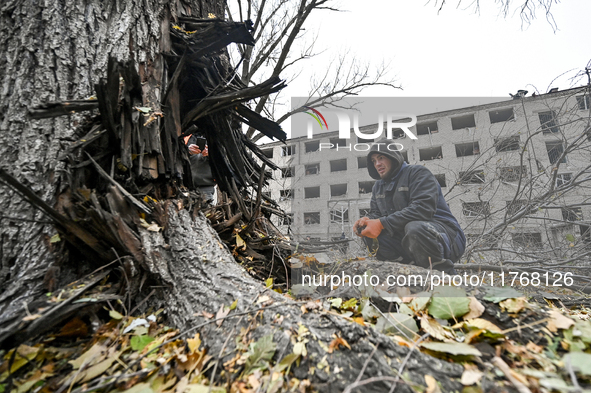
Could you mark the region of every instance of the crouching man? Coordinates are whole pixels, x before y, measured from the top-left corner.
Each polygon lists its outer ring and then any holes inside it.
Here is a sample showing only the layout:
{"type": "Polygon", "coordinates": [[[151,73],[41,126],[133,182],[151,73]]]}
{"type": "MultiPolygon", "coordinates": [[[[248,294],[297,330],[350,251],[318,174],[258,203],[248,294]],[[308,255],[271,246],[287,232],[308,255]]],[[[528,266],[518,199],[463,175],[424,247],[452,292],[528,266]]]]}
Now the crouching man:
{"type": "Polygon", "coordinates": [[[354,232],[363,239],[370,249],[377,250],[376,257],[380,260],[385,260],[417,265],[426,268],[433,268],[449,274],[455,274],[454,263],[459,260],[465,249],[466,239],[458,222],[452,214],[443,196],[440,185],[432,173],[424,166],[406,164],[400,151],[391,151],[387,148],[391,141],[387,139],[383,139],[372,145],[367,157],[367,167],[370,176],[377,180],[373,188],[369,215],[358,220],[354,226],[354,232]]]}

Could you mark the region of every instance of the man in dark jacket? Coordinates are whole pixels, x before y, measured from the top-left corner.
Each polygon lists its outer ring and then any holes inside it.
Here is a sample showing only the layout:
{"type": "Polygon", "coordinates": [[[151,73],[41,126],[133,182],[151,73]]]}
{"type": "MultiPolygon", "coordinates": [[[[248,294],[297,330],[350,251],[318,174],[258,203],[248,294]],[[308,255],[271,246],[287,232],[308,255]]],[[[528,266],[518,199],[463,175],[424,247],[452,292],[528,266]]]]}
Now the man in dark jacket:
{"type": "Polygon", "coordinates": [[[466,240],[463,232],[444,199],[439,183],[431,172],[424,166],[406,164],[400,151],[391,151],[388,147],[397,148],[390,140],[383,139],[372,145],[367,157],[367,166],[370,176],[377,180],[373,188],[369,215],[358,220],[354,226],[354,232],[363,239],[369,247],[373,247],[373,239],[377,239],[377,259],[388,260],[440,270],[450,274],[456,274],[452,264],[458,261],[464,252],[466,240]]]}
{"type": "Polygon", "coordinates": [[[208,146],[205,144],[202,151],[199,145],[199,140],[205,139],[194,133],[187,141],[187,145],[190,155],[191,170],[193,185],[198,188],[201,193],[205,195],[207,201],[212,201],[215,190],[215,185],[209,161],[208,146]]]}

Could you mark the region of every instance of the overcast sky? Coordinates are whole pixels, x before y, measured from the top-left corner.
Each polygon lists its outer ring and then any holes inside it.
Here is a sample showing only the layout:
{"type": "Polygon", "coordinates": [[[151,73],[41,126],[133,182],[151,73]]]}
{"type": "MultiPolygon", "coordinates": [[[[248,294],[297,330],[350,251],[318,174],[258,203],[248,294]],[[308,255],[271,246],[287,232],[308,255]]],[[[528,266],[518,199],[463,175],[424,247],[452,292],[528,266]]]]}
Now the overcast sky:
{"type": "MultiPolygon", "coordinates": [[[[383,60],[390,63],[390,71],[404,90],[400,91],[384,88],[366,89],[362,95],[433,96],[506,96],[520,89],[546,91],[549,85],[562,89],[570,87],[572,82],[567,79],[587,65],[591,58],[591,25],[588,20],[591,13],[591,0],[568,0],[553,6],[552,11],[557,27],[555,32],[541,11],[530,25],[523,25],[518,13],[512,13],[505,20],[492,0],[482,0],[480,14],[475,14],[474,9],[456,8],[457,1],[450,0],[439,14],[433,2],[411,0],[364,0],[340,0],[340,7],[349,12],[315,11],[307,31],[318,31],[317,49],[327,49],[321,56],[306,63],[306,70],[322,70],[331,59],[347,49],[359,58],[377,65],[383,60]],[[565,72],[569,73],[552,84],[552,80],[565,72]]],[[[306,95],[308,74],[304,72],[300,80],[288,88],[289,96],[306,95]]],[[[580,79],[577,85],[587,82],[580,79]]],[[[472,0],[461,3],[471,4],[472,0]]]]}

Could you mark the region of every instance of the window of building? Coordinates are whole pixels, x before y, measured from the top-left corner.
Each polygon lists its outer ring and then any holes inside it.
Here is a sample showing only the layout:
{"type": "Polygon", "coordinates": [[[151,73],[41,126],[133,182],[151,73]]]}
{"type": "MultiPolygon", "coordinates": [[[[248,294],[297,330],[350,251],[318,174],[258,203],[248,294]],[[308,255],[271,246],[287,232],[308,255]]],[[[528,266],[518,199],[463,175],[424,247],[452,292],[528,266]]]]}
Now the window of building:
{"type": "Polygon", "coordinates": [[[369,215],[370,209],[368,208],[362,208],[364,209],[359,209],[359,216],[360,218],[365,217],[369,215]]]}
{"type": "Polygon", "coordinates": [[[569,207],[567,208],[561,208],[561,209],[563,220],[568,221],[579,221],[583,219],[583,215],[581,207],[569,207]]]}
{"type": "Polygon", "coordinates": [[[502,138],[495,139],[495,147],[497,152],[503,152],[519,150],[520,148],[520,138],[517,134],[517,136],[513,136],[502,138]]]}
{"type": "Polygon", "coordinates": [[[338,210],[331,210],[330,213],[330,222],[333,223],[348,223],[349,221],[349,214],[348,209],[338,210]]]}
{"type": "Polygon", "coordinates": [[[293,213],[287,213],[285,216],[281,217],[279,217],[279,225],[292,225],[293,223],[293,213]]]}
{"type": "Polygon", "coordinates": [[[305,175],[315,175],[320,173],[320,164],[318,163],[314,163],[316,164],[311,164],[305,165],[305,175]]]}
{"type": "Polygon", "coordinates": [[[438,128],[437,121],[431,121],[433,122],[428,122],[417,124],[416,128],[417,130],[417,135],[427,135],[431,134],[436,133],[438,132],[438,128]]]}
{"type": "Polygon", "coordinates": [[[558,133],[560,129],[556,123],[556,116],[554,111],[548,111],[546,112],[542,112],[538,113],[539,118],[543,132],[543,134],[558,133]]]}
{"type": "Polygon", "coordinates": [[[290,189],[283,189],[285,190],[280,190],[280,201],[284,201],[289,200],[294,198],[294,190],[290,189]]]}
{"type": "Polygon", "coordinates": [[[513,108],[503,108],[505,109],[501,109],[490,111],[489,114],[490,122],[492,123],[496,123],[509,121],[514,120],[514,113],[513,108]]]}
{"type": "Polygon", "coordinates": [[[293,167],[290,167],[286,168],[281,168],[281,176],[282,178],[286,178],[293,177],[295,171],[293,167]]]}
{"type": "Polygon", "coordinates": [[[264,174],[267,179],[271,179],[273,178],[273,174],[272,171],[268,170],[265,170],[264,174]]]}
{"type": "Polygon", "coordinates": [[[539,250],[539,249],[543,248],[541,233],[530,233],[527,232],[523,233],[512,233],[512,240],[514,248],[527,248],[539,250]]]}
{"type": "Polygon", "coordinates": [[[483,202],[463,202],[463,212],[464,216],[469,217],[482,217],[490,215],[490,208],[488,200],[483,202]]]}
{"type": "Polygon", "coordinates": [[[338,145],[340,147],[345,146],[347,145],[347,141],[346,139],[334,138],[330,138],[331,148],[331,149],[335,149],[338,145]]]}
{"type": "Polygon", "coordinates": [[[566,155],[561,158],[564,152],[564,147],[562,142],[546,142],[546,148],[550,162],[551,164],[555,164],[559,162],[562,163],[567,163],[566,155]]]}
{"type": "Polygon", "coordinates": [[[577,96],[576,98],[579,110],[589,110],[590,106],[590,95],[586,94],[586,95],[577,96]]]}
{"type": "Polygon", "coordinates": [[[579,227],[581,238],[582,241],[588,244],[591,244],[591,226],[585,225],[579,225],[579,227]]]}
{"type": "Polygon", "coordinates": [[[446,183],[445,174],[436,174],[434,175],[440,186],[440,187],[444,188],[446,187],[446,183]]]}
{"type": "Polygon", "coordinates": [[[273,158],[273,148],[267,148],[269,149],[265,149],[261,150],[264,155],[268,158],[273,158]]]}
{"type": "Polygon", "coordinates": [[[347,184],[339,184],[335,185],[331,185],[330,187],[331,197],[335,197],[344,196],[347,194],[347,184]]]}
{"type": "Polygon", "coordinates": [[[419,149],[419,157],[420,161],[425,161],[439,159],[443,159],[442,148],[441,146],[438,147],[433,147],[429,148],[419,149]]]}
{"type": "Polygon", "coordinates": [[[330,161],[330,168],[331,172],[346,171],[347,169],[347,160],[345,159],[341,159],[339,160],[334,160],[330,161]]]}
{"type": "Polygon", "coordinates": [[[471,171],[459,172],[459,184],[481,184],[485,182],[485,176],[483,171],[479,170],[475,170],[471,171]]]}
{"type": "Polygon", "coordinates": [[[359,194],[369,194],[372,192],[373,186],[375,182],[373,181],[367,181],[363,182],[359,182],[359,194]]]}
{"type": "Polygon", "coordinates": [[[489,235],[485,235],[481,234],[466,234],[467,244],[471,246],[476,245],[476,249],[485,249],[494,248],[498,247],[498,236],[490,234],[489,235]]]}
{"type": "Polygon", "coordinates": [[[320,196],[320,186],[315,186],[317,187],[308,187],[304,188],[304,198],[306,199],[315,198],[319,198],[320,196]]]}
{"type": "Polygon", "coordinates": [[[304,146],[305,146],[305,153],[315,152],[319,150],[320,142],[321,141],[312,141],[310,142],[306,142],[304,146]]]}
{"type": "Polygon", "coordinates": [[[459,157],[469,156],[476,155],[480,154],[479,142],[470,142],[468,143],[456,144],[455,146],[456,152],[456,156],[459,157]]]}
{"type": "Polygon", "coordinates": [[[304,213],[304,225],[311,225],[320,224],[320,212],[307,212],[309,213],[304,213]]]}
{"type": "Polygon", "coordinates": [[[506,201],[506,205],[507,213],[508,216],[513,216],[525,207],[527,206],[527,201],[523,200],[514,200],[510,201],[506,201]]]}
{"type": "Polygon", "coordinates": [[[364,156],[360,157],[357,157],[358,169],[367,168],[367,158],[364,156]]]}
{"type": "Polygon", "coordinates": [[[572,174],[570,173],[561,173],[563,174],[558,174],[556,180],[556,187],[559,187],[571,181],[572,177],[572,174]]]}
{"type": "Polygon", "coordinates": [[[374,142],[374,138],[370,138],[362,137],[357,136],[357,143],[370,143],[374,142]]]}
{"type": "Polygon", "coordinates": [[[499,179],[504,182],[518,182],[520,178],[526,176],[527,172],[526,166],[512,166],[510,167],[502,167],[498,169],[499,173],[499,179]]]}
{"type": "Polygon", "coordinates": [[[403,130],[398,128],[394,128],[392,131],[392,139],[404,139],[406,138],[406,134],[403,130]]]}
{"type": "Polygon", "coordinates": [[[476,127],[474,114],[468,114],[470,115],[465,115],[452,118],[451,117],[452,126],[452,130],[456,130],[465,128],[476,127]]]}
{"type": "Polygon", "coordinates": [[[289,156],[294,155],[296,150],[296,146],[294,145],[290,145],[288,146],[282,146],[281,155],[282,156],[289,156]]]}

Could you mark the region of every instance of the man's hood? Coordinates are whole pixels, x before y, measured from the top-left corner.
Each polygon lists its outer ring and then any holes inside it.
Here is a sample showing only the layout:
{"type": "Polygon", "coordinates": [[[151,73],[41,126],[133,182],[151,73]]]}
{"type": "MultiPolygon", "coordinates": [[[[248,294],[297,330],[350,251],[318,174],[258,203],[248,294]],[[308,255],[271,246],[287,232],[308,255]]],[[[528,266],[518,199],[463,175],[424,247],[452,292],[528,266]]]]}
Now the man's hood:
{"type": "Polygon", "coordinates": [[[371,156],[377,153],[383,154],[391,159],[392,163],[392,170],[387,174],[386,178],[392,178],[401,168],[404,161],[404,157],[400,151],[392,151],[388,149],[388,145],[392,145],[391,148],[398,148],[401,144],[394,144],[393,141],[383,137],[372,145],[367,155],[367,168],[370,176],[374,179],[379,180],[381,179],[371,160],[371,156]]]}

